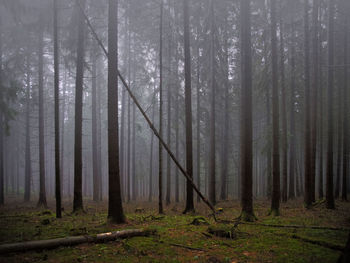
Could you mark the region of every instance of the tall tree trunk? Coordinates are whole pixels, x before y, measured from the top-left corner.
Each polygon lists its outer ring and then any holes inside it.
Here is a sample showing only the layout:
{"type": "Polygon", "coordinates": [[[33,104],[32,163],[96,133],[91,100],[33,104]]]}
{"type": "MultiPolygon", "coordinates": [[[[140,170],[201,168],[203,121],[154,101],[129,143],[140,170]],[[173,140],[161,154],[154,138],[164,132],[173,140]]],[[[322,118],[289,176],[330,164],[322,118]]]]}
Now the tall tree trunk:
{"type": "Polygon", "coordinates": [[[291,26],[291,37],[292,41],[291,46],[290,62],[291,64],[291,78],[290,76],[291,84],[290,109],[290,141],[289,146],[290,144],[289,163],[289,190],[288,195],[289,199],[295,199],[295,184],[296,176],[295,178],[296,164],[296,148],[295,143],[296,145],[295,116],[295,90],[296,86],[295,79],[296,74],[295,73],[295,35],[295,24],[294,19],[292,19],[291,26]]]}
{"type": "MultiPolygon", "coordinates": [[[[184,63],[185,79],[185,119],[186,147],[186,170],[188,174],[191,179],[193,178],[193,153],[192,130],[192,111],[191,73],[191,64],[190,41],[189,18],[189,0],[183,0],[184,22],[184,49],[185,59],[184,63]]],[[[193,193],[193,189],[191,184],[189,180],[186,180],[186,206],[184,212],[185,213],[194,211],[193,193]]]]}
{"type": "Polygon", "coordinates": [[[304,189],[305,191],[304,198],[305,207],[310,208],[312,203],[312,195],[311,162],[311,144],[310,113],[310,59],[309,22],[309,5],[308,0],[304,0],[304,53],[304,64],[305,94],[304,115],[304,119],[305,123],[304,132],[305,139],[304,140],[304,189]]]}
{"type": "Polygon", "coordinates": [[[350,20],[347,13],[350,12],[350,5],[347,0],[343,0],[342,3],[344,7],[343,12],[344,33],[343,40],[343,46],[344,50],[343,57],[343,62],[344,66],[343,71],[343,127],[343,136],[344,140],[343,145],[343,161],[342,184],[342,200],[347,201],[347,185],[350,167],[349,169],[349,107],[348,105],[349,101],[349,94],[348,71],[349,73],[348,64],[348,41],[349,23],[350,20]],[[348,12],[345,12],[346,9],[348,12]]]}
{"type": "Polygon", "coordinates": [[[100,186],[99,187],[100,180],[99,182],[100,173],[98,160],[97,145],[97,135],[98,137],[97,130],[97,94],[96,90],[97,82],[96,66],[97,54],[96,46],[95,45],[93,49],[92,60],[92,97],[91,95],[92,103],[92,111],[91,109],[92,117],[92,164],[93,170],[92,168],[93,176],[93,201],[98,202],[96,201],[101,201],[99,200],[100,192],[99,194],[100,186]]]}
{"type": "MultiPolygon", "coordinates": [[[[103,176],[102,167],[102,137],[101,120],[102,122],[101,113],[101,89],[100,80],[98,77],[97,88],[97,158],[98,162],[99,178],[98,177],[99,185],[99,192],[98,190],[99,196],[99,201],[103,201],[103,183],[102,174],[103,176]]],[[[97,76],[101,76],[102,72],[100,66],[98,66],[97,69],[97,76]]],[[[98,65],[102,65],[100,59],[99,61],[98,59],[99,63],[98,65]]],[[[121,188],[122,194],[123,192],[121,188]]]]}
{"type": "MultiPolygon", "coordinates": [[[[176,77],[175,76],[176,81],[175,92],[175,155],[177,160],[179,160],[179,121],[180,123],[179,114],[179,105],[180,101],[179,96],[179,86],[178,84],[179,80],[178,63],[179,65],[178,52],[178,48],[176,48],[176,67],[175,71],[176,77]]],[[[179,190],[180,192],[179,185],[179,171],[178,167],[176,167],[175,174],[175,202],[179,203],[179,190]]],[[[178,42],[176,42],[176,47],[178,46],[178,42]]]]}
{"type": "MultiPolygon", "coordinates": [[[[150,161],[149,180],[149,194],[148,198],[149,202],[152,202],[153,188],[153,150],[154,138],[154,134],[152,131],[151,136],[150,155],[150,161]]],[[[156,105],[155,100],[156,92],[154,87],[154,91],[153,104],[154,104],[152,108],[152,123],[154,123],[155,115],[155,109],[156,105]]]]}
{"type": "MultiPolygon", "coordinates": [[[[172,41],[171,37],[169,37],[168,50],[168,58],[169,64],[168,79],[167,100],[167,143],[170,148],[171,144],[171,108],[172,92],[171,90],[172,86],[172,80],[171,76],[172,68],[171,55],[172,45],[172,41]]],[[[167,175],[166,196],[166,205],[170,205],[171,193],[171,163],[170,156],[168,153],[167,158],[167,175]]]]}
{"type": "Polygon", "coordinates": [[[282,118],[282,172],[283,187],[282,194],[282,201],[285,202],[287,201],[288,185],[287,181],[288,179],[288,141],[287,136],[288,132],[287,127],[287,106],[286,99],[287,95],[285,75],[285,62],[284,39],[284,26],[282,16],[282,4],[280,1],[280,58],[281,90],[282,95],[281,100],[282,106],[281,110],[282,118]]]}
{"type": "Polygon", "coordinates": [[[278,79],[278,69],[277,46],[277,29],[276,6],[276,0],[271,0],[271,30],[272,62],[272,102],[273,130],[273,169],[272,173],[273,177],[273,188],[272,192],[271,213],[275,215],[279,215],[280,197],[280,165],[279,142],[279,102],[278,79]]]}
{"type": "Polygon", "coordinates": [[[209,190],[209,200],[214,206],[216,202],[216,183],[215,172],[216,174],[215,168],[216,158],[215,125],[216,118],[215,115],[215,105],[216,89],[215,84],[216,86],[215,79],[215,55],[214,48],[215,50],[214,41],[214,5],[213,0],[211,0],[210,5],[210,20],[211,25],[210,40],[210,77],[211,81],[210,104],[210,141],[209,172],[210,179],[209,190]]]}
{"type": "Polygon", "coordinates": [[[336,175],[335,190],[334,195],[335,199],[338,199],[340,194],[340,190],[341,172],[342,164],[341,166],[342,158],[342,133],[343,135],[342,128],[342,124],[343,120],[342,113],[342,96],[343,88],[342,86],[343,84],[341,79],[339,82],[338,88],[337,101],[338,106],[337,115],[337,131],[336,129],[337,135],[337,152],[336,157],[337,155],[336,166],[336,175]]]}
{"type": "MultiPolygon", "coordinates": [[[[196,162],[196,181],[198,189],[202,188],[201,187],[201,140],[200,136],[201,122],[201,98],[200,83],[201,79],[200,50],[200,36],[201,24],[202,4],[199,4],[198,9],[198,16],[196,20],[196,35],[197,33],[196,40],[196,107],[196,162]]],[[[197,195],[197,202],[200,203],[200,197],[201,196],[197,195]]]]}
{"type": "MultiPolygon", "coordinates": [[[[160,9],[160,24],[159,28],[160,32],[159,53],[160,67],[159,71],[160,71],[159,95],[159,133],[162,138],[163,132],[163,97],[163,86],[163,32],[163,7],[164,3],[163,0],[161,0],[160,9]]],[[[158,150],[159,156],[159,164],[158,185],[159,191],[158,206],[158,210],[159,214],[163,214],[163,188],[162,190],[163,184],[163,166],[162,145],[160,141],[159,142],[158,150]]]]}
{"type": "Polygon", "coordinates": [[[327,108],[328,130],[327,138],[328,136],[327,147],[327,152],[326,189],[326,207],[329,209],[334,209],[335,207],[333,187],[333,129],[334,125],[333,118],[333,108],[334,70],[334,21],[335,5],[334,0],[329,0],[329,9],[328,42],[328,92],[327,96],[328,102],[327,108]]]}
{"type": "Polygon", "coordinates": [[[225,82],[224,101],[224,123],[223,132],[222,145],[221,168],[221,187],[220,200],[227,200],[227,186],[228,182],[227,178],[228,168],[228,160],[229,138],[228,134],[229,130],[229,53],[228,49],[229,45],[228,40],[228,13],[225,18],[224,44],[225,64],[225,79],[224,84],[225,82]]]}
{"type": "MultiPolygon", "coordinates": [[[[137,197],[137,188],[136,175],[137,177],[136,170],[136,108],[134,103],[133,102],[132,109],[132,117],[133,121],[132,126],[132,200],[135,201],[137,197]]],[[[135,67],[133,67],[133,71],[135,72],[135,67]]],[[[133,80],[135,81],[135,77],[133,80]]],[[[134,59],[133,64],[135,61],[134,59]]]]}
{"type": "MultiPolygon", "coordinates": [[[[55,118],[54,122],[55,138],[55,187],[56,209],[56,218],[61,218],[61,182],[60,159],[60,145],[59,122],[60,118],[59,113],[59,67],[58,32],[58,4],[57,0],[54,0],[53,10],[54,14],[54,27],[53,31],[54,35],[54,92],[55,108],[54,112],[55,118]]],[[[81,15],[81,21],[83,18],[81,15]]],[[[80,22],[83,24],[83,21],[80,22]]]]}
{"type": "Polygon", "coordinates": [[[241,136],[240,147],[241,163],[240,167],[241,177],[241,201],[242,209],[241,218],[245,221],[254,221],[255,219],[253,209],[252,186],[252,52],[251,47],[251,17],[250,8],[251,0],[240,0],[241,14],[241,87],[241,136]]]}
{"type": "Polygon", "coordinates": [[[283,33],[284,35],[283,26],[284,26],[282,16],[282,4],[280,1],[280,68],[281,80],[282,106],[281,110],[282,118],[282,178],[283,182],[282,197],[282,202],[287,202],[288,196],[288,141],[287,136],[288,132],[287,127],[287,97],[286,80],[284,62],[285,62],[284,45],[284,38],[283,33]]]}
{"type": "Polygon", "coordinates": [[[109,50],[108,55],[108,156],[109,178],[109,190],[108,213],[109,220],[114,223],[124,223],[125,219],[123,211],[121,194],[119,162],[119,143],[118,120],[118,75],[115,73],[118,68],[118,0],[109,0],[108,17],[108,46],[109,50]]]}
{"type": "MultiPolygon", "coordinates": [[[[64,121],[65,123],[66,104],[66,100],[67,80],[67,73],[65,68],[64,77],[64,84],[62,98],[62,110],[60,115],[61,123],[60,129],[61,129],[60,156],[60,170],[61,178],[60,176],[61,186],[61,191],[63,195],[65,194],[64,189],[64,176],[65,168],[64,170],[65,164],[64,160],[65,154],[65,128],[64,121]]],[[[67,172],[67,180],[69,180],[70,179],[67,172]]]]}
{"type": "MultiPolygon", "coordinates": [[[[318,68],[319,74],[318,72],[319,78],[319,94],[318,98],[319,104],[319,113],[320,111],[319,118],[319,173],[319,180],[318,195],[319,199],[323,199],[324,195],[323,185],[324,169],[324,150],[323,152],[324,146],[324,131],[323,133],[324,127],[324,120],[323,116],[324,116],[323,104],[324,100],[323,95],[323,76],[321,73],[322,67],[321,69],[322,59],[320,59],[318,68]]],[[[318,46],[320,58],[322,58],[322,45],[319,40],[318,46]]],[[[318,27],[320,27],[322,23],[318,23],[318,27]]]]}
{"type": "Polygon", "coordinates": [[[37,206],[42,206],[46,207],[47,205],[46,199],[45,178],[45,143],[44,120],[44,109],[43,74],[43,55],[44,41],[43,28],[42,24],[44,19],[40,18],[41,24],[39,30],[40,30],[39,34],[39,38],[38,61],[39,61],[38,66],[38,78],[39,110],[39,172],[40,176],[39,185],[40,183],[39,190],[39,198],[37,206]]]}
{"type": "Polygon", "coordinates": [[[313,9],[312,14],[313,18],[312,33],[312,42],[313,50],[312,48],[313,65],[311,93],[311,102],[310,100],[311,106],[311,142],[310,165],[311,189],[311,199],[313,203],[315,200],[315,194],[316,186],[315,188],[316,176],[316,157],[317,135],[317,107],[319,84],[319,53],[319,49],[318,45],[319,41],[318,32],[319,0],[313,0],[313,9]]]}
{"type": "MultiPolygon", "coordinates": [[[[3,144],[4,140],[3,138],[4,130],[4,120],[2,111],[0,111],[0,206],[4,205],[4,154],[4,148],[3,144]]],[[[2,19],[0,16],[0,103],[3,103],[3,96],[2,91],[3,93],[2,86],[2,19]]]]}
{"type": "Polygon", "coordinates": [[[31,158],[30,131],[30,88],[31,90],[30,83],[30,71],[29,58],[29,54],[27,57],[27,68],[26,87],[27,85],[26,92],[26,126],[25,131],[26,129],[25,138],[25,178],[24,195],[24,199],[25,203],[30,201],[31,187],[31,158]]]}
{"type": "MultiPolygon", "coordinates": [[[[267,184],[267,197],[271,199],[272,191],[272,166],[271,168],[272,162],[272,158],[270,134],[271,124],[271,114],[270,81],[271,80],[267,79],[267,83],[265,88],[266,96],[266,116],[267,121],[266,126],[266,131],[267,135],[266,146],[267,150],[266,151],[266,164],[267,184]]],[[[268,78],[269,66],[268,62],[269,60],[268,49],[267,36],[268,32],[267,25],[263,32],[263,53],[265,62],[264,65],[264,69],[265,77],[268,78]]],[[[264,4],[264,8],[263,11],[265,19],[268,20],[268,16],[266,4],[264,4]]]]}
{"type": "Polygon", "coordinates": [[[83,86],[84,64],[84,19],[83,12],[85,8],[85,0],[83,0],[77,3],[80,5],[81,11],[78,10],[78,31],[77,54],[76,73],[76,77],[75,112],[75,126],[74,139],[75,137],[74,146],[74,192],[73,211],[76,212],[83,209],[82,188],[82,136],[83,94],[83,86]]]}

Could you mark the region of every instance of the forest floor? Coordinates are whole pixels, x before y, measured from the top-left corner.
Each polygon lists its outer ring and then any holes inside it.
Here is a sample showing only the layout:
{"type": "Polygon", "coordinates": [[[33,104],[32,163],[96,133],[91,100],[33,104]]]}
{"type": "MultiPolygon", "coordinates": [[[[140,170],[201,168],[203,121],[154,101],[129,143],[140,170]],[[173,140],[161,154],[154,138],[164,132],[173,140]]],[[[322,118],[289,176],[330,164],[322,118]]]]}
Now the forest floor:
{"type": "MultiPolygon", "coordinates": [[[[254,201],[255,213],[258,219],[255,225],[245,224],[240,224],[232,231],[232,224],[216,223],[206,207],[201,203],[196,205],[196,215],[182,215],[183,204],[171,204],[165,208],[165,216],[157,215],[157,203],[137,202],[123,205],[128,223],[121,225],[114,225],[107,223],[107,202],[95,203],[91,201],[85,201],[85,213],[78,215],[72,215],[70,202],[64,202],[65,208],[62,219],[55,218],[53,201],[49,203],[49,209],[39,209],[35,207],[35,203],[25,204],[11,200],[7,206],[0,208],[0,244],[34,240],[39,240],[80,235],[89,235],[125,229],[152,229],[157,231],[155,235],[147,237],[135,237],[108,243],[94,244],[84,244],[73,247],[61,247],[57,249],[31,252],[0,255],[0,262],[158,262],[336,262],[341,253],[336,247],[345,247],[350,227],[350,203],[337,201],[335,210],[326,210],[324,203],[320,203],[309,210],[305,209],[301,200],[293,201],[281,205],[281,215],[277,217],[268,216],[268,210],[270,205],[268,201],[254,201]],[[328,229],[273,227],[265,225],[285,225],[318,226],[336,228],[344,228],[340,230],[328,229]],[[229,233],[228,238],[215,236],[208,233],[208,227],[224,229],[229,233]],[[192,225],[191,221],[202,216],[210,225],[192,225]]],[[[219,202],[216,207],[221,212],[216,216],[221,220],[233,220],[239,216],[240,212],[239,202],[219,202]]]]}

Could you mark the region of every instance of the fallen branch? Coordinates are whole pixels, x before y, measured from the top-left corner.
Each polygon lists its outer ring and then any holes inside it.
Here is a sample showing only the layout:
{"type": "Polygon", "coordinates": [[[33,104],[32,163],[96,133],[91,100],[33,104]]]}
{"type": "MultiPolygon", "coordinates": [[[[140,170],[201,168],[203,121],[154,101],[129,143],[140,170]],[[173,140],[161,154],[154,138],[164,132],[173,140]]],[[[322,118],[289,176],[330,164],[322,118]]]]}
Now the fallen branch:
{"type": "Polygon", "coordinates": [[[173,243],[169,243],[162,241],[157,241],[160,243],[172,246],[183,248],[191,250],[202,251],[207,251],[204,249],[191,247],[184,245],[173,243]]]}
{"type": "Polygon", "coordinates": [[[101,243],[105,242],[114,241],[117,239],[121,239],[126,238],[138,236],[148,236],[155,233],[154,231],[146,230],[133,229],[129,230],[125,230],[94,235],[78,236],[45,240],[32,241],[15,243],[7,244],[0,245],[0,254],[3,254],[17,252],[24,252],[32,250],[36,250],[53,249],[62,246],[73,246],[85,243],[101,243]]]}
{"type": "Polygon", "coordinates": [[[299,236],[294,234],[295,235],[288,235],[287,233],[287,236],[290,236],[292,238],[303,241],[303,242],[307,242],[312,244],[317,245],[334,250],[343,251],[344,251],[344,247],[337,245],[328,243],[324,241],[318,240],[314,240],[299,236]]]}
{"type": "Polygon", "coordinates": [[[183,245],[172,243],[167,243],[172,246],[188,249],[190,250],[203,251],[207,251],[204,249],[191,247],[183,245]]]}
{"type": "Polygon", "coordinates": [[[313,226],[295,225],[278,225],[268,224],[264,224],[258,223],[260,224],[255,223],[241,222],[238,223],[241,224],[249,225],[262,226],[268,227],[285,228],[293,228],[310,229],[315,229],[328,230],[345,231],[350,231],[350,229],[344,228],[329,227],[317,226],[313,226]]]}

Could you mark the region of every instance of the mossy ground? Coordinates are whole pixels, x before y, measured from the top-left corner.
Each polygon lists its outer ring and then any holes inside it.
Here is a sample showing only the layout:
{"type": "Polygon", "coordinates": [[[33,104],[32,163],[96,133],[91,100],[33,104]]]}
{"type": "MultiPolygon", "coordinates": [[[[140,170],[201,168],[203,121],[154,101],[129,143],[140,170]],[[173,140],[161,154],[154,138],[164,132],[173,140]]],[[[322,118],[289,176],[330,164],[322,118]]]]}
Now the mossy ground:
{"type": "MultiPolygon", "coordinates": [[[[97,204],[91,201],[85,201],[85,212],[77,215],[71,214],[71,208],[69,202],[65,202],[65,209],[62,219],[56,219],[54,213],[49,210],[36,208],[36,204],[22,204],[13,200],[9,205],[0,209],[0,244],[5,243],[46,239],[77,235],[93,234],[132,228],[151,228],[157,230],[157,235],[148,237],[136,237],[119,241],[101,244],[85,244],[74,247],[62,247],[54,250],[0,255],[0,262],[177,262],[215,262],[207,260],[217,259],[217,262],[336,262],[341,252],[292,238],[292,234],[310,239],[324,241],[330,244],[345,246],[349,232],[344,231],[309,229],[275,228],[263,226],[249,225],[239,225],[236,229],[238,233],[235,239],[221,238],[208,234],[208,225],[194,225],[190,224],[196,216],[204,216],[211,226],[221,227],[209,216],[210,212],[202,203],[196,206],[197,215],[182,215],[183,204],[172,204],[165,208],[165,216],[158,216],[155,203],[147,203],[127,204],[123,207],[126,213],[127,223],[122,225],[112,225],[107,222],[107,202],[97,204]],[[135,213],[135,209],[140,207],[144,210],[135,213]]],[[[336,210],[327,210],[323,203],[309,210],[305,209],[301,200],[298,200],[282,204],[279,217],[268,216],[270,203],[266,201],[255,201],[255,214],[258,219],[257,223],[289,225],[307,225],[350,228],[350,204],[338,201],[336,210]]],[[[216,206],[223,209],[216,217],[223,220],[232,220],[240,215],[239,202],[221,202],[216,206]]],[[[49,208],[54,209],[54,203],[49,202],[49,208]]]]}

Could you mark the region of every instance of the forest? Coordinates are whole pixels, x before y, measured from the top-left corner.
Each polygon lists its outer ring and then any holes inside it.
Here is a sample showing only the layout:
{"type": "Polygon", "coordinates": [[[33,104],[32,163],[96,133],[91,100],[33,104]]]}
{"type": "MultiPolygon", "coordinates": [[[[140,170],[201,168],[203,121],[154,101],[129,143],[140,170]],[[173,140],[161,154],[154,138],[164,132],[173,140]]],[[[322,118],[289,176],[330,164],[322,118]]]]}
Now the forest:
{"type": "Polygon", "coordinates": [[[347,199],[350,192],[350,0],[13,0],[0,0],[0,262],[206,262],[210,263],[267,262],[350,262],[350,204],[347,199]]]}

